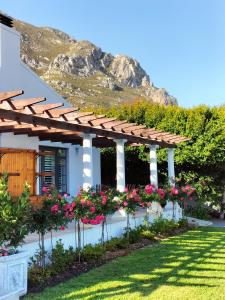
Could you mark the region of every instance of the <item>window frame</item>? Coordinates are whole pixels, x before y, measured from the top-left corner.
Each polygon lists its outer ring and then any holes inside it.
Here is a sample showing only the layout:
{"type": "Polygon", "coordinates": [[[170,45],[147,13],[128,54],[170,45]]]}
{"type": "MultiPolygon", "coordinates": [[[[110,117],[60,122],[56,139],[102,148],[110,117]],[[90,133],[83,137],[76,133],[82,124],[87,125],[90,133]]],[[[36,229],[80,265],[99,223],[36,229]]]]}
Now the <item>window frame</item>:
{"type": "MultiPolygon", "coordinates": [[[[40,145],[39,148],[40,151],[53,151],[54,153],[55,164],[54,169],[54,184],[59,191],[59,176],[60,160],[63,159],[65,160],[65,182],[66,183],[61,185],[63,186],[65,185],[65,190],[62,190],[61,194],[69,192],[68,191],[68,149],[63,147],[59,147],[49,146],[40,145]],[[65,151],[65,155],[61,156],[59,154],[60,149],[65,151]]],[[[43,157],[40,157],[39,166],[40,172],[44,171],[44,161],[43,157]]],[[[42,192],[42,188],[44,183],[44,176],[40,178],[39,186],[40,190],[40,194],[42,192]]]]}

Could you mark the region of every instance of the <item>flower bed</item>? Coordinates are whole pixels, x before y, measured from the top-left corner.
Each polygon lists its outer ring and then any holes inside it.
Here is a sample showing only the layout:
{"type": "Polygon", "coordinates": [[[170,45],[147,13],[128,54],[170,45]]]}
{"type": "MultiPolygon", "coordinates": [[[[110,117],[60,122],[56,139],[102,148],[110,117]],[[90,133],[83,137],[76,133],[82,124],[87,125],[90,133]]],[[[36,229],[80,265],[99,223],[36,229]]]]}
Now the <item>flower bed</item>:
{"type": "MultiPolygon", "coordinates": [[[[155,202],[163,208],[169,200],[173,204],[178,203],[183,207],[190,201],[195,190],[191,186],[177,187],[156,188],[151,185],[130,190],[127,189],[123,192],[119,192],[114,189],[110,189],[98,192],[92,189],[86,191],[82,190],[74,197],[59,194],[57,190],[53,187],[43,187],[43,196],[36,199],[33,197],[29,197],[29,188],[26,184],[24,190],[21,196],[15,199],[8,193],[7,186],[7,176],[5,175],[0,180],[0,259],[10,256],[17,255],[17,247],[22,243],[24,238],[28,233],[35,232],[39,233],[40,250],[33,260],[35,268],[35,279],[38,283],[38,278],[47,278],[49,273],[49,269],[46,265],[46,259],[49,255],[45,249],[45,234],[54,230],[64,230],[70,222],[75,221],[77,230],[75,233],[77,247],[75,252],[71,249],[64,253],[65,257],[70,258],[73,263],[78,257],[78,263],[85,261],[87,257],[98,258],[98,255],[104,252],[107,246],[104,235],[106,223],[106,218],[118,211],[123,210],[127,218],[127,223],[126,232],[123,238],[123,244],[128,245],[135,240],[135,236],[139,236],[140,241],[151,239],[152,235],[146,228],[142,228],[135,231],[130,229],[130,215],[134,215],[137,208],[150,208],[155,202]],[[101,244],[94,247],[81,245],[81,224],[98,225],[102,225],[101,244]]],[[[63,267],[57,265],[56,260],[60,261],[60,255],[56,256],[55,265],[61,269],[63,267]]],[[[55,272],[50,267],[51,275],[55,272]]],[[[52,255],[60,249],[60,244],[57,249],[52,255]]],[[[53,259],[50,255],[50,261],[53,259]]],[[[165,227],[169,226],[168,222],[165,227]]]]}
{"type": "Polygon", "coordinates": [[[192,227],[188,226],[187,222],[184,218],[178,222],[160,219],[151,224],[147,223],[129,231],[129,242],[127,239],[127,230],[122,237],[117,238],[113,238],[105,243],[105,245],[87,245],[82,249],[79,257],[78,252],[74,248],[64,249],[63,245],[60,240],[56,245],[49,257],[51,263],[43,268],[40,267],[38,263],[37,255],[35,260],[29,271],[29,292],[39,292],[48,286],[53,286],[72,277],[77,276],[118,257],[127,255],[132,251],[158,242],[165,237],[176,235],[186,231],[192,227]]]}

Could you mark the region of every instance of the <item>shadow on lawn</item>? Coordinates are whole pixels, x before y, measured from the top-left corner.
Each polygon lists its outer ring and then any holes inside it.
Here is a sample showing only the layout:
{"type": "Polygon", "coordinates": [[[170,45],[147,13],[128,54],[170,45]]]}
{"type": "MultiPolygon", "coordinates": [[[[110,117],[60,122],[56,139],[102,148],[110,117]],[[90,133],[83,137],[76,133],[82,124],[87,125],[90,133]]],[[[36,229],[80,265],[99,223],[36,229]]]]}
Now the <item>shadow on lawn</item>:
{"type": "Polygon", "coordinates": [[[61,285],[57,287],[55,291],[60,292],[56,297],[50,299],[65,299],[70,300],[75,299],[79,300],[86,299],[91,300],[95,299],[100,300],[108,299],[108,297],[117,295],[126,299],[125,294],[137,293],[141,296],[147,296],[162,285],[167,286],[216,287],[214,280],[225,279],[225,268],[224,264],[225,258],[225,230],[216,228],[209,228],[205,229],[195,230],[182,235],[171,238],[151,248],[146,248],[133,253],[129,256],[120,258],[109,264],[94,270],[77,278],[68,281],[65,286],[61,285]],[[224,276],[214,276],[205,273],[217,271],[224,272],[224,276]],[[224,260],[221,264],[212,262],[215,258],[224,260]],[[106,286],[109,282],[109,287],[106,286]]]}

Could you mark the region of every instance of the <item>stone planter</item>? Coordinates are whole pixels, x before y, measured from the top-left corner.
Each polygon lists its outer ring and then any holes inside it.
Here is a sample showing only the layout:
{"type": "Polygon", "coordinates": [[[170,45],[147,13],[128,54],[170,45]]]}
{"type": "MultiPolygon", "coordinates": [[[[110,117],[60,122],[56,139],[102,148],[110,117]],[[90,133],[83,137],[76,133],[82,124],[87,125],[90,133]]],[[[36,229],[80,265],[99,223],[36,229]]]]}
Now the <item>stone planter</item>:
{"type": "Polygon", "coordinates": [[[27,293],[27,280],[28,258],[28,252],[20,252],[20,253],[3,257],[0,257],[0,300],[11,299],[16,299],[16,297],[24,295],[27,293]]]}
{"type": "Polygon", "coordinates": [[[154,201],[153,201],[150,207],[148,208],[147,209],[148,214],[153,216],[154,218],[158,218],[162,216],[162,214],[163,210],[161,206],[158,202],[154,201]]]}

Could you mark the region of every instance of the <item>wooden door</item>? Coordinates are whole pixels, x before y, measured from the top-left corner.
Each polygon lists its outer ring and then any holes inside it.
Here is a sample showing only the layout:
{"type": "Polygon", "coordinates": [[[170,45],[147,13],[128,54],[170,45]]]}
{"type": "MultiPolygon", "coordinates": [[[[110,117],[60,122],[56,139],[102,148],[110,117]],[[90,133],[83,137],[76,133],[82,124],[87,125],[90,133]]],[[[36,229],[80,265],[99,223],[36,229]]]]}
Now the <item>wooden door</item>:
{"type": "Polygon", "coordinates": [[[17,149],[6,149],[0,148],[1,157],[0,160],[0,174],[5,172],[9,174],[9,185],[8,187],[9,191],[13,196],[17,196],[21,194],[24,188],[26,182],[31,186],[30,191],[31,195],[34,195],[36,191],[36,154],[35,150],[17,149]]]}

